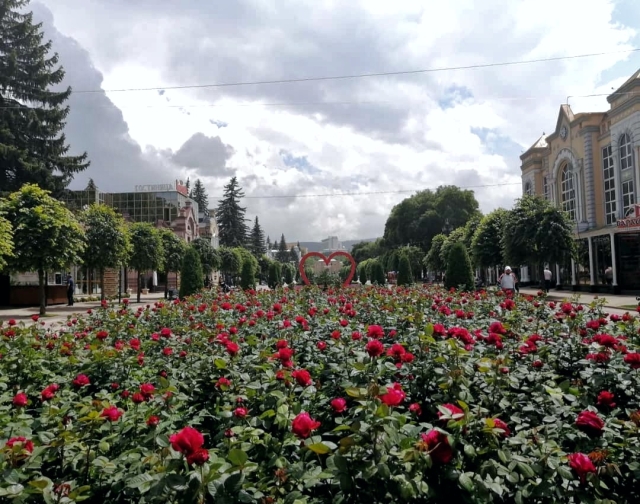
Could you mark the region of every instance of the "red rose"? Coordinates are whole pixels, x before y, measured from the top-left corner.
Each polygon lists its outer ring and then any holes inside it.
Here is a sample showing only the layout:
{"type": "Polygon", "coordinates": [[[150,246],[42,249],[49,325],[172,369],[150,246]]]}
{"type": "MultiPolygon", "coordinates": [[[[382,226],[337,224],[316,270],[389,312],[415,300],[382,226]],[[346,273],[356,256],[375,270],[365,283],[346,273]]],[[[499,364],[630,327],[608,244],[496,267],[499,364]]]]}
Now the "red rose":
{"type": "Polygon", "coordinates": [[[615,408],[616,404],[614,401],[615,395],[608,391],[601,391],[598,396],[597,401],[597,405],[611,408],[615,408]]]}
{"type": "Polygon", "coordinates": [[[397,383],[387,388],[387,392],[379,397],[381,401],[385,404],[389,406],[398,406],[403,402],[406,397],[405,393],[402,389],[401,385],[397,383]]]}
{"type": "Polygon", "coordinates": [[[140,393],[147,399],[152,397],[155,391],[155,386],[149,383],[145,383],[140,386],[140,393]]]}
{"type": "Polygon", "coordinates": [[[215,386],[218,388],[231,386],[231,381],[228,379],[224,377],[222,377],[218,379],[215,386]]]}
{"type": "Polygon", "coordinates": [[[342,413],[347,409],[347,401],[343,398],[334,398],[330,403],[331,409],[332,407],[333,412],[337,414],[342,413]]]}
{"type": "Polygon", "coordinates": [[[317,346],[318,350],[323,351],[327,348],[327,346],[326,342],[322,341],[319,341],[316,346],[317,346]]]}
{"type": "Polygon", "coordinates": [[[28,403],[28,396],[24,393],[20,392],[15,395],[12,401],[13,405],[14,406],[18,408],[25,407],[28,403]]]}
{"type": "Polygon", "coordinates": [[[16,445],[22,449],[29,453],[33,453],[34,446],[32,441],[25,438],[26,437],[18,436],[20,437],[15,437],[8,440],[6,444],[6,447],[13,450],[16,445]]]}
{"type": "Polygon", "coordinates": [[[248,414],[248,412],[246,408],[242,407],[239,407],[234,410],[234,416],[238,418],[245,418],[248,414]]]}
{"type": "Polygon", "coordinates": [[[307,412],[302,412],[295,417],[292,422],[292,430],[293,434],[300,438],[305,439],[311,435],[312,431],[317,429],[321,425],[320,422],[313,420],[307,412]]]}
{"type": "Polygon", "coordinates": [[[73,385],[79,388],[83,387],[90,384],[90,380],[87,376],[83,374],[79,374],[73,381],[73,385]]]}
{"type": "Polygon", "coordinates": [[[188,456],[193,454],[203,446],[204,442],[204,437],[199,431],[191,427],[185,427],[179,432],[170,436],[169,441],[175,451],[182,453],[188,456]]]}
{"type": "Polygon", "coordinates": [[[147,419],[146,424],[150,427],[155,427],[160,423],[160,419],[158,416],[152,415],[147,419]]]}
{"type": "Polygon", "coordinates": [[[190,465],[202,465],[206,463],[209,459],[209,451],[203,448],[199,448],[199,449],[192,453],[187,456],[187,463],[190,465]]]}
{"type": "Polygon", "coordinates": [[[107,331],[101,330],[96,334],[96,338],[100,340],[105,340],[108,336],[109,335],[107,331]]]}
{"type": "Polygon", "coordinates": [[[309,372],[305,369],[301,369],[292,372],[291,375],[296,381],[300,386],[308,386],[312,384],[312,380],[309,372]]]}
{"type": "Polygon", "coordinates": [[[135,393],[134,393],[132,397],[132,401],[137,404],[139,404],[145,402],[145,398],[141,393],[137,392],[135,393]]]}
{"type": "Polygon", "coordinates": [[[51,399],[55,396],[55,392],[60,388],[57,384],[52,384],[48,386],[41,392],[41,397],[43,401],[46,401],[51,399]]]}
{"type": "Polygon", "coordinates": [[[162,352],[164,356],[169,356],[173,354],[173,349],[170,347],[167,347],[163,348],[162,352]]]}
{"type": "MultiPolygon", "coordinates": [[[[453,404],[448,403],[441,406],[446,409],[450,412],[451,418],[447,419],[443,419],[443,422],[446,423],[451,419],[456,420],[460,420],[464,415],[464,411],[457,406],[453,404]]],[[[443,416],[443,413],[438,411],[437,415],[440,420],[443,416]]]]}
{"type": "Polygon", "coordinates": [[[420,404],[416,403],[412,403],[409,407],[409,411],[419,416],[422,414],[422,410],[420,404]]]}
{"type": "Polygon", "coordinates": [[[380,341],[376,340],[370,340],[367,344],[365,348],[370,357],[378,357],[384,353],[384,345],[380,341]]]}
{"type": "Polygon", "coordinates": [[[234,356],[238,354],[239,350],[239,345],[234,342],[230,341],[228,341],[225,346],[228,354],[232,356],[234,356]]]}
{"type": "Polygon", "coordinates": [[[31,321],[37,322],[39,319],[39,315],[33,314],[35,315],[32,315],[31,319],[33,320],[31,321]]]}
{"type": "Polygon", "coordinates": [[[588,456],[583,453],[575,453],[568,455],[568,459],[570,467],[574,470],[579,477],[580,481],[584,483],[586,478],[587,474],[596,472],[596,468],[588,456]]]}
{"type": "Polygon", "coordinates": [[[510,436],[511,432],[509,428],[505,422],[497,418],[493,419],[494,424],[494,428],[500,429],[504,431],[502,434],[503,437],[507,437],[510,436]]]}
{"type": "Polygon", "coordinates": [[[278,352],[273,356],[278,359],[282,362],[285,362],[290,361],[294,353],[294,350],[286,347],[282,348],[280,348],[278,352]]]}
{"type": "Polygon", "coordinates": [[[108,419],[109,421],[114,422],[118,420],[123,414],[123,412],[119,410],[116,406],[111,406],[103,409],[100,416],[108,419]]]}
{"type": "Polygon", "coordinates": [[[602,434],[602,430],[605,424],[603,420],[595,413],[591,411],[585,410],[579,414],[577,418],[575,423],[578,428],[586,433],[591,436],[597,436],[602,434]]]}
{"type": "Polygon", "coordinates": [[[426,444],[430,456],[434,463],[439,464],[448,464],[451,460],[453,455],[453,451],[446,434],[437,430],[431,430],[430,432],[421,434],[422,441],[426,444]]]}
{"type": "Polygon", "coordinates": [[[635,352],[637,353],[627,353],[624,358],[624,362],[628,364],[629,364],[632,369],[640,369],[640,353],[635,352]]]}
{"type": "Polygon", "coordinates": [[[369,325],[367,329],[367,333],[368,337],[373,338],[380,338],[384,336],[384,332],[383,328],[379,325],[369,325]]]}

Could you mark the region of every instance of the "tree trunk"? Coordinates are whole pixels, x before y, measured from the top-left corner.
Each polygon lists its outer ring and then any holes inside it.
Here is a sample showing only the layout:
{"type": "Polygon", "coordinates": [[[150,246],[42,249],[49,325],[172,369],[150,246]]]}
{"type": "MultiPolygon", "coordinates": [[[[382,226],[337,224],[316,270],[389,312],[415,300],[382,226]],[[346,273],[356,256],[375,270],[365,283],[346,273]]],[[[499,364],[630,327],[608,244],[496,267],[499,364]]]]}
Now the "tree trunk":
{"type": "Polygon", "coordinates": [[[141,276],[142,276],[140,271],[137,271],[137,302],[140,303],[141,301],[141,276]]]}
{"type": "Polygon", "coordinates": [[[99,272],[100,279],[101,297],[101,301],[104,301],[106,297],[105,295],[104,280],[104,268],[101,268],[99,272]]]}
{"type": "Polygon", "coordinates": [[[39,314],[42,316],[46,315],[46,300],[45,279],[45,275],[44,270],[40,269],[38,271],[39,291],[40,305],[40,309],[39,314]]]}
{"type": "Polygon", "coordinates": [[[168,287],[169,277],[169,273],[167,270],[166,275],[165,285],[164,292],[164,299],[167,299],[168,297],[168,287]]]}

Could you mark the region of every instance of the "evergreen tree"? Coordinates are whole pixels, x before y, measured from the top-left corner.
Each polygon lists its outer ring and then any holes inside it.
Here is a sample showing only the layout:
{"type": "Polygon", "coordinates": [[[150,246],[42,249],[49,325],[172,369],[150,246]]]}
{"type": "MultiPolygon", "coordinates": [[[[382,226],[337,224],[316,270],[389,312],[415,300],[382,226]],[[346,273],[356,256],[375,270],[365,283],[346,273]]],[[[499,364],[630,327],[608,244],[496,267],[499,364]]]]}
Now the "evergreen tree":
{"type": "Polygon", "coordinates": [[[192,246],[189,246],[186,251],[182,264],[181,273],[181,280],[179,292],[180,299],[197,293],[203,288],[204,284],[203,268],[200,259],[200,255],[196,249],[192,246]]]}
{"type": "Polygon", "coordinates": [[[272,261],[269,266],[268,277],[268,287],[271,289],[275,289],[281,283],[282,275],[282,265],[276,261],[272,261]]]}
{"type": "Polygon", "coordinates": [[[272,244],[269,236],[267,236],[266,244],[267,250],[268,253],[272,248],[272,244]]]}
{"type": "Polygon", "coordinates": [[[51,41],[44,42],[41,23],[34,24],[32,14],[23,12],[30,0],[0,0],[0,190],[10,192],[19,190],[24,184],[33,183],[58,195],[64,190],[75,174],[88,168],[87,155],[73,156],[68,155],[69,150],[63,130],[69,107],[65,104],[71,93],[71,87],[59,92],[50,91],[50,87],[63,82],[64,70],[58,63],[58,55],[51,52],[51,41]]]}
{"type": "Polygon", "coordinates": [[[372,284],[380,285],[384,286],[386,284],[386,280],[382,263],[377,259],[372,262],[370,269],[370,279],[372,284]]]}
{"type": "Polygon", "coordinates": [[[471,290],[475,288],[474,277],[470,259],[466,248],[462,242],[455,242],[450,248],[448,255],[444,288],[460,288],[463,290],[471,290]]]}
{"type": "Polygon", "coordinates": [[[368,281],[367,274],[367,265],[364,263],[362,263],[358,265],[358,279],[363,286],[368,281]]]}
{"type": "Polygon", "coordinates": [[[281,237],[278,248],[278,251],[276,255],[276,261],[283,263],[288,263],[290,259],[289,251],[287,248],[286,241],[283,233],[281,237]]]}
{"type": "Polygon", "coordinates": [[[299,264],[298,254],[295,250],[295,247],[291,247],[291,248],[289,252],[289,256],[288,261],[294,264],[295,269],[297,269],[299,264]]]}
{"type": "Polygon", "coordinates": [[[190,183],[190,178],[187,178],[187,180],[185,186],[188,194],[191,194],[190,183]]]}
{"type": "Polygon", "coordinates": [[[398,267],[397,286],[407,286],[412,284],[413,280],[411,265],[409,258],[407,254],[404,253],[400,255],[398,263],[398,267]]]}
{"type": "Polygon", "coordinates": [[[216,211],[216,218],[218,225],[220,242],[221,246],[234,247],[239,246],[243,246],[247,240],[248,234],[248,228],[245,217],[246,208],[240,206],[240,199],[244,197],[244,193],[238,184],[237,178],[233,177],[230,181],[224,188],[224,193],[223,198],[219,203],[218,209],[216,211]]]}
{"type": "Polygon", "coordinates": [[[259,257],[267,252],[267,248],[264,237],[264,233],[259,223],[258,217],[256,216],[253,227],[251,231],[249,243],[249,248],[252,253],[255,257],[259,257]]]}
{"type": "Polygon", "coordinates": [[[197,179],[192,190],[190,190],[190,198],[194,200],[198,204],[199,212],[207,214],[208,206],[208,196],[205,188],[203,184],[200,179],[197,179]]]}

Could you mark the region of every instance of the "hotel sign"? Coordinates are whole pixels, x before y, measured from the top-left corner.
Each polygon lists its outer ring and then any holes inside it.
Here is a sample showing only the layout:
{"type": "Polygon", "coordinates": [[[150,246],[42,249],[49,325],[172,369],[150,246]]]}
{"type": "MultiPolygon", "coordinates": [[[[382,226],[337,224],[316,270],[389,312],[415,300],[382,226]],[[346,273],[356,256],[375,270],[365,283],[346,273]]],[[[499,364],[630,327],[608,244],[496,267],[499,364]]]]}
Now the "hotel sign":
{"type": "Polygon", "coordinates": [[[183,181],[176,180],[175,183],[159,184],[139,185],[135,185],[135,192],[160,192],[175,191],[183,195],[188,197],[188,191],[187,187],[183,183],[183,181]]]}
{"type": "Polygon", "coordinates": [[[624,229],[636,228],[640,228],[640,205],[636,204],[628,213],[627,217],[617,220],[617,227],[624,229]]]}

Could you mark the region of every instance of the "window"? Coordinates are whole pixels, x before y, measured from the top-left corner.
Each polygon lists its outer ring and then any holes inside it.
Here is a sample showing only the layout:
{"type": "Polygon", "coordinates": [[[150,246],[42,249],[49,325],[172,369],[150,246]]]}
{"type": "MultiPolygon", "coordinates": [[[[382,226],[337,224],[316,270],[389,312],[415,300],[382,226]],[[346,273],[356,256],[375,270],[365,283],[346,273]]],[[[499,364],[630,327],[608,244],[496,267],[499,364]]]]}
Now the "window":
{"type": "Polygon", "coordinates": [[[604,195],[604,207],[606,224],[609,225],[615,223],[617,218],[617,206],[615,181],[614,162],[612,148],[610,144],[602,149],[603,171],[604,195]]]}
{"type": "Polygon", "coordinates": [[[526,181],[528,182],[525,182],[524,190],[524,194],[527,195],[532,195],[533,193],[532,189],[532,185],[531,181],[526,181]]]}
{"type": "Polygon", "coordinates": [[[633,168],[633,152],[631,143],[629,135],[625,133],[620,137],[619,144],[619,148],[620,162],[621,170],[625,170],[633,168]]]}
{"type": "Polygon", "coordinates": [[[547,200],[551,199],[550,198],[549,188],[548,179],[546,175],[543,178],[543,190],[544,198],[547,200]]]}
{"type": "Polygon", "coordinates": [[[622,182],[622,189],[623,209],[623,213],[625,216],[633,209],[635,201],[634,183],[632,179],[622,182]]]}
{"type": "Polygon", "coordinates": [[[572,220],[576,221],[576,200],[574,176],[572,169],[569,165],[565,165],[562,171],[561,187],[562,205],[563,210],[567,212],[572,220]]]}
{"type": "Polygon", "coordinates": [[[635,203],[635,195],[633,161],[633,153],[630,136],[626,133],[619,138],[619,154],[621,174],[622,184],[622,192],[623,214],[625,217],[632,208],[635,203]]]}

